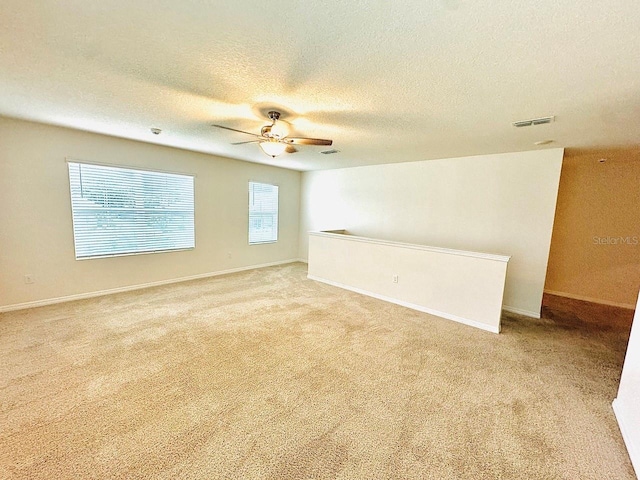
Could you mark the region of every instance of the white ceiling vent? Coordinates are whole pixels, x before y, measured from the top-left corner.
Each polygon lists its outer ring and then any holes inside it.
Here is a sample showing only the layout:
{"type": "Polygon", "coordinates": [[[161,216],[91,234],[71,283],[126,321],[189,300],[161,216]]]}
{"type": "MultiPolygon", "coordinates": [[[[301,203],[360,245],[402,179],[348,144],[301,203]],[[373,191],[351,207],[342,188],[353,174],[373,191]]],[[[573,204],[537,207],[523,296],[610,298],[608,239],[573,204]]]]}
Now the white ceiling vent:
{"type": "Polygon", "coordinates": [[[544,117],[533,119],[521,121],[513,122],[512,125],[516,127],[525,127],[539,125],[552,123],[556,116],[547,116],[549,117],[544,117]]]}

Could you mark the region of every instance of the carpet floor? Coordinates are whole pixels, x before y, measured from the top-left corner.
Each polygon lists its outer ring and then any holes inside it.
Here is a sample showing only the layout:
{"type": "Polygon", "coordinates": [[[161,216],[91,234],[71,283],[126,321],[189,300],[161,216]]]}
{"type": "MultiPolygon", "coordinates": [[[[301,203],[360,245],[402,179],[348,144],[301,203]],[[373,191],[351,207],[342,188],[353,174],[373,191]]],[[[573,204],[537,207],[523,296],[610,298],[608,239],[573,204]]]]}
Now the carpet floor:
{"type": "Polygon", "coordinates": [[[577,318],[532,319],[505,313],[502,333],[497,335],[309,280],[304,263],[281,266],[57,305],[0,314],[0,478],[11,479],[497,479],[635,479],[611,406],[615,397],[629,332],[627,327],[584,322],[577,318]]]}

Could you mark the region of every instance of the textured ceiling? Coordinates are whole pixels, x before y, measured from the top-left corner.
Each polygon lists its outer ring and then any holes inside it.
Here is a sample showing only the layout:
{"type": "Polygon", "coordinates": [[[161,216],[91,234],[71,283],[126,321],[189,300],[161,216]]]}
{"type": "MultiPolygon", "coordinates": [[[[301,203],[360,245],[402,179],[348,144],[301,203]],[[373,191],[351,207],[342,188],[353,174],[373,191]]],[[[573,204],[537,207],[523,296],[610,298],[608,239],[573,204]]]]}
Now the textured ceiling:
{"type": "Polygon", "coordinates": [[[636,0],[510,0],[412,0],[397,2],[353,0],[297,1],[107,0],[99,2],[83,0],[3,0],[0,4],[0,114],[300,170],[329,168],[558,147],[583,148],[640,144],[640,3],[636,0]],[[338,155],[319,155],[326,147],[300,146],[299,152],[270,159],[255,144],[231,146],[250,137],[209,127],[213,122],[257,133],[266,122],[265,112],[274,107],[281,110],[296,135],[333,139],[338,155]],[[516,129],[510,122],[554,114],[557,120],[549,125],[516,129]],[[149,127],[163,128],[161,136],[151,135],[149,127]],[[555,140],[545,147],[533,146],[539,140],[555,140]]]}

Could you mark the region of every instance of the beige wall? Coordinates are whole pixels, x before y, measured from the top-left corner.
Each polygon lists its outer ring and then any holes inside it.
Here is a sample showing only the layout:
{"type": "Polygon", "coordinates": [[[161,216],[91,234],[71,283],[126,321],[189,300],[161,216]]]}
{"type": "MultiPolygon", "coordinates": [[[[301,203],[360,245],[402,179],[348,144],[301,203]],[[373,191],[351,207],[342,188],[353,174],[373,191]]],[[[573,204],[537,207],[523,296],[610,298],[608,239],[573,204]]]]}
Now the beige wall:
{"type": "Polygon", "coordinates": [[[561,176],[555,224],[552,239],[545,291],[576,298],[634,308],[640,285],[640,149],[631,149],[579,151],[566,150],[561,176]],[[599,159],[607,159],[603,164],[599,159]]]}
{"type": "Polygon", "coordinates": [[[307,258],[308,231],[346,229],[353,235],[449,248],[510,255],[504,301],[507,308],[534,316],[539,314],[545,278],[563,151],[559,149],[546,149],[537,151],[361,167],[303,173],[302,181],[300,258],[307,258]]]}
{"type": "Polygon", "coordinates": [[[300,172],[288,170],[62,128],[4,118],[0,118],[0,307],[35,301],[191,276],[247,266],[296,259],[298,251],[300,172]],[[195,174],[196,250],[189,251],[75,261],[66,157],[79,160],[195,174]],[[280,188],[280,222],[279,241],[275,244],[249,246],[247,239],[248,209],[248,180],[278,184],[280,188]],[[24,274],[33,274],[35,284],[24,284],[24,274]]]}

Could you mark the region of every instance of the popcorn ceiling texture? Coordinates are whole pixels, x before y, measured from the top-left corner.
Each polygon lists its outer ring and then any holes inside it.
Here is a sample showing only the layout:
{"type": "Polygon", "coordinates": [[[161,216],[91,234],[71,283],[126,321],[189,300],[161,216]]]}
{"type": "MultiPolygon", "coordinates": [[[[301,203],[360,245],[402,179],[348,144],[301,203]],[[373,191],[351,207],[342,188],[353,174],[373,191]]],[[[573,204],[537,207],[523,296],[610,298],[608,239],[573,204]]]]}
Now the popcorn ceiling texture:
{"type": "Polygon", "coordinates": [[[4,0],[0,6],[0,114],[303,170],[454,157],[535,149],[534,141],[553,139],[556,147],[583,147],[638,144],[640,129],[636,114],[640,99],[640,2],[597,0],[585,4],[571,0],[516,0],[508,2],[475,2],[464,0],[382,2],[324,1],[320,2],[260,1],[213,2],[153,0],[94,2],[4,0]],[[271,106],[281,109],[297,135],[334,139],[339,155],[319,156],[320,147],[301,148],[299,153],[269,159],[256,145],[230,146],[251,137],[210,128],[213,122],[258,133],[271,106]],[[516,130],[510,122],[557,114],[555,124],[516,130]],[[164,133],[154,137],[149,128],[160,127],[164,133]]]}
{"type": "Polygon", "coordinates": [[[289,265],[64,304],[0,314],[0,479],[66,479],[89,478],[132,479],[475,479],[634,479],[633,472],[610,405],[617,389],[630,324],[587,323],[574,315],[554,314],[555,320],[535,320],[508,314],[503,318],[503,334],[493,334],[306,279],[304,264],[289,265]]]}

